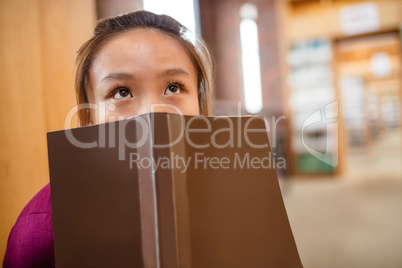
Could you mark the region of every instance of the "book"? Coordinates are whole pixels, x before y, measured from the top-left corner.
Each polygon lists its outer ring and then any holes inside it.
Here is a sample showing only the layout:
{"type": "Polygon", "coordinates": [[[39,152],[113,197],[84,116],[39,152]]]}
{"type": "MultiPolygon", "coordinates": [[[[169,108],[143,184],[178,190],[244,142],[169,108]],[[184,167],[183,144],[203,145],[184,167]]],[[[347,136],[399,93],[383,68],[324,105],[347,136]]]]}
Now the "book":
{"type": "Polygon", "coordinates": [[[220,117],[188,116],[165,113],[149,113],[124,120],[85,127],[52,132],[48,133],[48,146],[55,256],[57,267],[262,267],[302,267],[281,194],[263,116],[220,117]]]}

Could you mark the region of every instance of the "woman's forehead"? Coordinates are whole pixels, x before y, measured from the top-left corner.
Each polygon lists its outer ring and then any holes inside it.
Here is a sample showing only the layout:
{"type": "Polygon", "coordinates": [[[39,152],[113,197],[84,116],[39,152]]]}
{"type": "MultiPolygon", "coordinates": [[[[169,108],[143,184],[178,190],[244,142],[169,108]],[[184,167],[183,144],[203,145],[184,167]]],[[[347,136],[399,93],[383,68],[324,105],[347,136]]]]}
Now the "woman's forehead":
{"type": "Polygon", "coordinates": [[[157,30],[149,29],[136,29],[118,35],[109,40],[100,48],[95,57],[91,70],[96,73],[109,72],[118,70],[125,71],[152,71],[160,69],[183,69],[191,73],[192,76],[195,75],[196,69],[184,47],[176,40],[172,37],[157,30]]]}
{"type": "Polygon", "coordinates": [[[178,41],[167,35],[154,30],[150,30],[138,29],[116,36],[105,44],[97,53],[87,75],[88,86],[93,89],[101,87],[103,88],[119,81],[128,81],[142,83],[147,83],[165,80],[166,79],[176,79],[180,77],[197,87],[198,76],[196,68],[183,47],[178,41]]]}

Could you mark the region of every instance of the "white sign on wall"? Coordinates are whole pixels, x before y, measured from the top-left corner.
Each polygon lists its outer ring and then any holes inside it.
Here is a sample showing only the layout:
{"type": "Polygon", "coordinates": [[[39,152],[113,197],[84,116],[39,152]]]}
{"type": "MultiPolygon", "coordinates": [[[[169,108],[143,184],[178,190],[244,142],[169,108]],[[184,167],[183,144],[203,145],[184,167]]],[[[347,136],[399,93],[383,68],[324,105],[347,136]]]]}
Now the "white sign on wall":
{"type": "Polygon", "coordinates": [[[372,55],[370,59],[372,73],[377,77],[381,78],[389,76],[391,74],[391,70],[392,66],[391,63],[391,59],[388,53],[384,52],[377,52],[372,55]]]}
{"type": "Polygon", "coordinates": [[[353,35],[370,32],[377,31],[380,26],[379,14],[377,4],[370,2],[366,2],[368,3],[357,4],[344,7],[340,9],[340,22],[341,30],[344,34],[349,35],[353,35]]]}

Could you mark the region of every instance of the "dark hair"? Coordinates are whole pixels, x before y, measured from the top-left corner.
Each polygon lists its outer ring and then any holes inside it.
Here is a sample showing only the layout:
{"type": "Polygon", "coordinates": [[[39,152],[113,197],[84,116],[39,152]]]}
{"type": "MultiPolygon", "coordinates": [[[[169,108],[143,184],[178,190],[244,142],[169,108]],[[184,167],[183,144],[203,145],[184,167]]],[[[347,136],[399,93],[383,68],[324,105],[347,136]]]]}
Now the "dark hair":
{"type": "MultiPolygon", "coordinates": [[[[200,38],[195,45],[184,36],[188,29],[170,16],[164,15],[159,15],[146,11],[138,11],[102,20],[98,23],[94,31],[94,36],[82,45],[78,52],[76,63],[75,85],[77,101],[77,104],[89,104],[87,94],[87,75],[96,54],[99,50],[107,41],[116,36],[134,29],[154,29],[173,38],[180,43],[187,53],[195,67],[197,71],[198,93],[198,97],[200,114],[205,115],[210,115],[211,111],[211,99],[213,91],[212,70],[212,61],[211,56],[207,48],[200,38]]],[[[90,123],[90,109],[87,108],[78,110],[79,122],[82,127],[90,123]]]]}

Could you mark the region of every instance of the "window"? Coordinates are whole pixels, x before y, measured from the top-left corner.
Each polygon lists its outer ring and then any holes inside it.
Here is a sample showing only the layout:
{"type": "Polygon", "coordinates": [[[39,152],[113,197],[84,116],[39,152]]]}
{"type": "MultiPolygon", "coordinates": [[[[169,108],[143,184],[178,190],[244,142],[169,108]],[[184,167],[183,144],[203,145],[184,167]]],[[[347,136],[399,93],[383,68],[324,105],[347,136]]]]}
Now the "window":
{"type": "Polygon", "coordinates": [[[240,13],[242,19],[240,25],[240,34],[241,42],[242,60],[243,84],[245,107],[247,112],[255,114],[261,111],[263,106],[262,99],[261,79],[260,62],[259,52],[258,31],[256,20],[258,16],[257,6],[247,3],[241,6],[240,13]]]}

